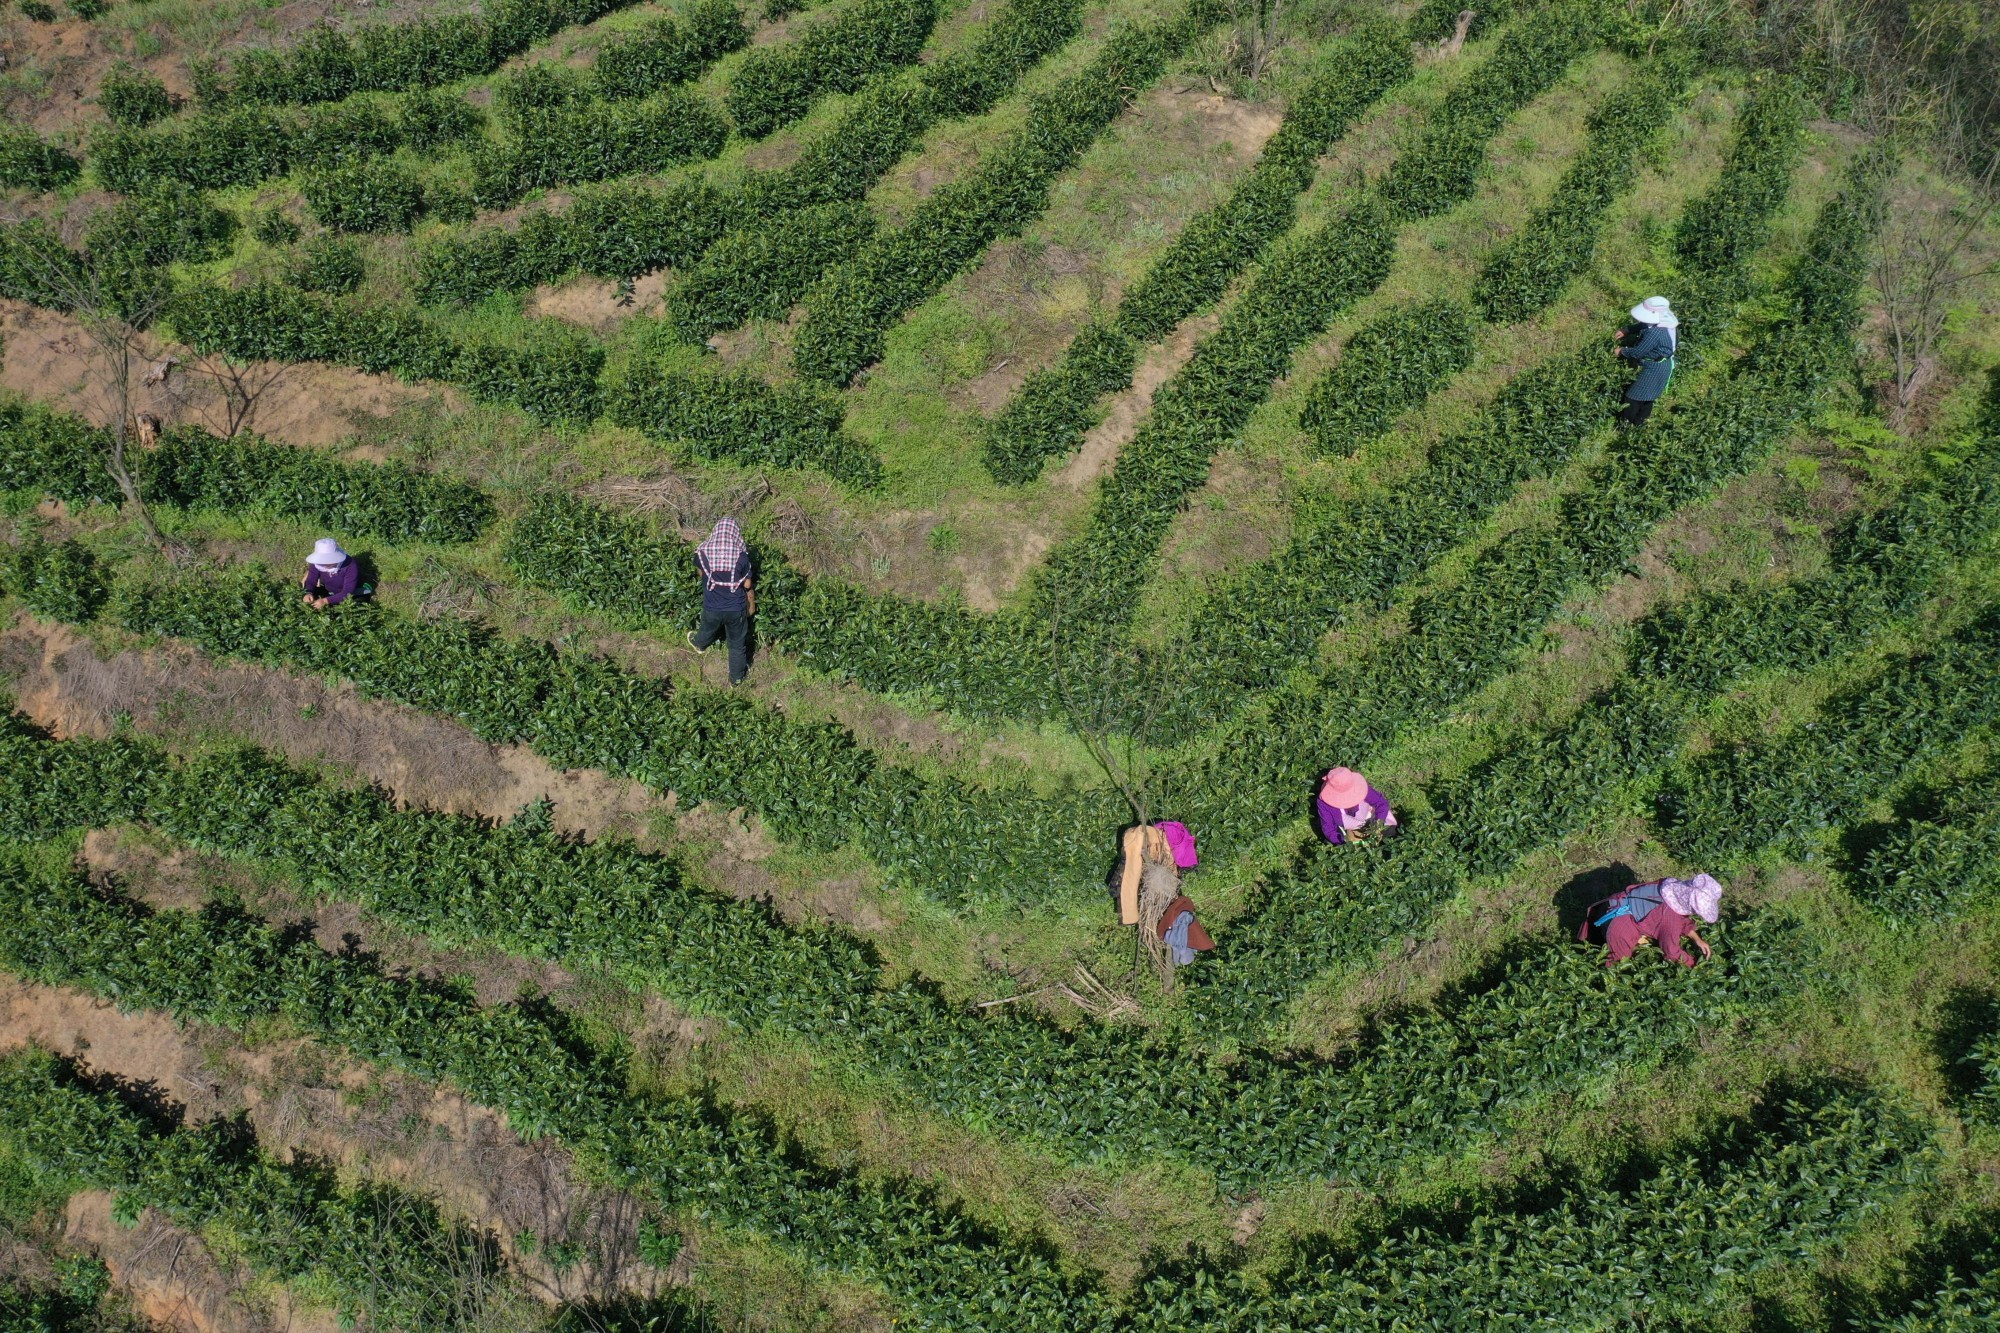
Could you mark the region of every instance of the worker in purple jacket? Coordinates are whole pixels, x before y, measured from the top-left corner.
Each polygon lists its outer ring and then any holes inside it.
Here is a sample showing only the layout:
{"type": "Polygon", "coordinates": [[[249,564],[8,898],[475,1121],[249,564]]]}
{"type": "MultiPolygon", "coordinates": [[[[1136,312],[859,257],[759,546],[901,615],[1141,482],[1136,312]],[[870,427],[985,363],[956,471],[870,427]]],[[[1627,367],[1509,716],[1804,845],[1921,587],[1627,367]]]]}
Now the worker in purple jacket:
{"type": "Polygon", "coordinates": [[[1329,842],[1338,845],[1352,841],[1362,841],[1397,827],[1398,822],[1385,796],[1366,782],[1358,772],[1345,767],[1336,767],[1325,774],[1318,798],[1318,815],[1321,832],[1329,842]]]}
{"type": "Polygon", "coordinates": [[[319,538],[308,560],[303,587],[305,604],[316,609],[324,609],[340,604],[354,594],[358,586],[358,565],[343,549],[334,538],[319,538]]]}

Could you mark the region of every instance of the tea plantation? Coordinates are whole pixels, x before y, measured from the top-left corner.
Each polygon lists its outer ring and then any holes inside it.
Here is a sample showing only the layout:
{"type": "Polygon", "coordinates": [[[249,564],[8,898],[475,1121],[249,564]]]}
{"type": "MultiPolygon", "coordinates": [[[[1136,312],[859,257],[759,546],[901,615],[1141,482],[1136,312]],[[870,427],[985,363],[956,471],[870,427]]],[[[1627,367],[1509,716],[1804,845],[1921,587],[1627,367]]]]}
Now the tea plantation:
{"type": "Polygon", "coordinates": [[[2000,1329],[2000,193],[1984,162],[2000,109],[1963,78],[2000,29],[1975,12],[1904,24],[1846,0],[1804,15],[1716,0],[1420,0],[515,0],[330,7],[76,0],[0,10],[0,1136],[0,1324],[9,1329],[944,1330],[1073,1333],[1391,1329],[2000,1329]],[[1114,866],[1124,828],[1181,821],[1200,851],[1179,882],[1215,946],[1178,967],[1119,919],[1114,866]],[[1705,871],[1725,887],[1692,969],[1648,944],[1614,967],[1578,930],[1625,885],[1705,871]],[[717,592],[695,555],[724,516],[746,534],[754,594],[747,677],[693,643],[717,592]],[[1678,314],[1671,379],[1649,418],[1619,421],[1635,371],[1614,338],[1654,294],[1678,314]],[[1393,831],[1332,845],[1313,798],[1334,765],[1359,768],[1396,808],[1393,831]],[[315,606],[298,584],[326,538],[342,547],[354,593],[315,606]]]}

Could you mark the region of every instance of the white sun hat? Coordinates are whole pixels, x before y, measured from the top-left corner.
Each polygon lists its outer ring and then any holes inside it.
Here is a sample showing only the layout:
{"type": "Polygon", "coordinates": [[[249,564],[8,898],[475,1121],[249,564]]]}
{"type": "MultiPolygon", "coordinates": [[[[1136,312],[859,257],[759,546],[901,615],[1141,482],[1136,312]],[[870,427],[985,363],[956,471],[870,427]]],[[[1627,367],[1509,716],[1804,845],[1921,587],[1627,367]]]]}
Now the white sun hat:
{"type": "Polygon", "coordinates": [[[1671,308],[1668,298],[1661,296],[1653,296],[1645,299],[1631,309],[1630,314],[1635,321],[1647,324],[1677,325],[1678,320],[1671,308]]]}
{"type": "Polygon", "coordinates": [[[329,570],[336,569],[349,558],[347,553],[341,548],[336,539],[328,537],[318,539],[307,562],[314,566],[329,570]]]}

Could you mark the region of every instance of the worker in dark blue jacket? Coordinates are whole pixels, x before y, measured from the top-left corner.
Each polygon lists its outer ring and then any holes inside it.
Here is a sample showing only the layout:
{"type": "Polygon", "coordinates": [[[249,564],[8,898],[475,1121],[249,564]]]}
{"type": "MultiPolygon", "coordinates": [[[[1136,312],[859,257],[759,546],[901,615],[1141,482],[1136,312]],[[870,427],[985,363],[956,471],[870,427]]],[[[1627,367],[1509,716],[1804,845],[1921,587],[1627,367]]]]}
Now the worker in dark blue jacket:
{"type": "Polygon", "coordinates": [[[1638,375],[1625,392],[1625,406],[1617,416],[1621,426],[1638,427],[1648,419],[1658,398],[1664,394],[1671,380],[1677,343],[1678,318],[1666,297],[1654,296],[1646,299],[1631,309],[1632,324],[1621,329],[1617,337],[1617,354],[1637,363],[1638,375]]]}

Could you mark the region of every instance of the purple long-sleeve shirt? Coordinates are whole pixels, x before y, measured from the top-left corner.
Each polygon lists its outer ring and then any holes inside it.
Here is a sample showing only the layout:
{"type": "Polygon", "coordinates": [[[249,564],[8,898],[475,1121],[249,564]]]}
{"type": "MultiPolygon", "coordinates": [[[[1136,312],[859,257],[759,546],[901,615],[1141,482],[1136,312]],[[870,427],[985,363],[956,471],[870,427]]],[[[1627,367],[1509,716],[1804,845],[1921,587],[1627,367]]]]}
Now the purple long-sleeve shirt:
{"type": "Polygon", "coordinates": [[[355,559],[349,558],[331,572],[309,564],[302,589],[309,595],[317,593],[326,596],[329,605],[337,605],[353,595],[358,585],[358,567],[355,559]]]}
{"type": "MultiPolygon", "coordinates": [[[[1338,845],[1347,841],[1347,835],[1342,823],[1339,810],[1321,797],[1317,802],[1319,823],[1322,833],[1329,842],[1338,845]]],[[[1375,819],[1385,824],[1392,824],[1394,820],[1390,805],[1385,796],[1371,785],[1366,788],[1365,803],[1371,807],[1375,819]]]]}

